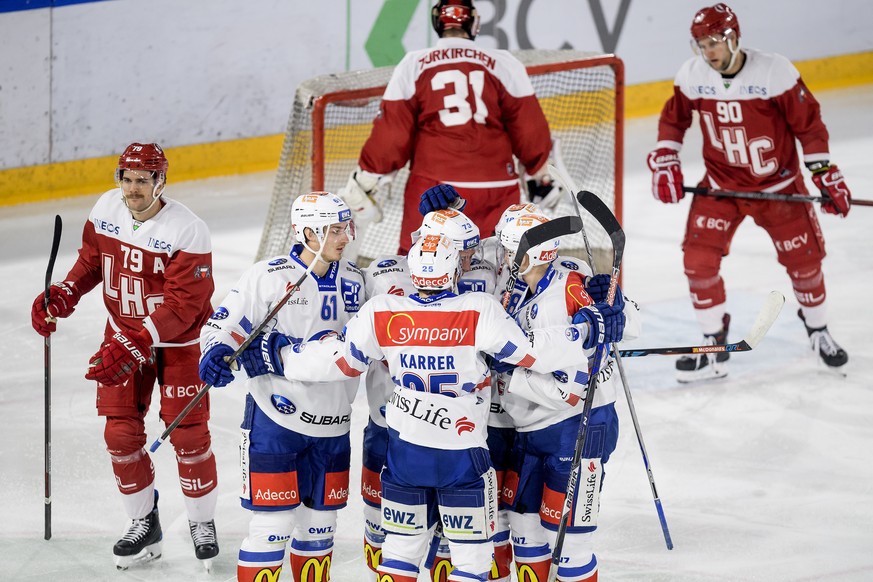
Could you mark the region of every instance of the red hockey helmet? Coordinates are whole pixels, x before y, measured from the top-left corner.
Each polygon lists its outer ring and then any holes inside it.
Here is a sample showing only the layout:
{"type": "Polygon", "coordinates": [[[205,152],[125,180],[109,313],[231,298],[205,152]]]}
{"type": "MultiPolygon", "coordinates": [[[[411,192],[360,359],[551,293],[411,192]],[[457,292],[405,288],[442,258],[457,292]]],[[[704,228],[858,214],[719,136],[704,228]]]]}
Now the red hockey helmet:
{"type": "Polygon", "coordinates": [[[740,36],[740,29],[737,17],[731,8],[722,2],[711,6],[703,8],[696,13],[694,17],[690,28],[692,39],[697,40],[705,37],[722,38],[727,37],[729,33],[733,32],[737,41],[740,36]]]}
{"type": "Polygon", "coordinates": [[[479,16],[471,0],[439,0],[432,8],[432,25],[438,36],[442,37],[445,29],[459,28],[465,31],[471,39],[475,39],[479,31],[479,16]]]}
{"type": "Polygon", "coordinates": [[[158,180],[165,181],[168,168],[168,161],[161,147],[156,143],[143,144],[139,143],[131,143],[124,151],[119,158],[118,167],[116,173],[116,181],[121,180],[124,170],[139,170],[152,172],[158,180]]]}

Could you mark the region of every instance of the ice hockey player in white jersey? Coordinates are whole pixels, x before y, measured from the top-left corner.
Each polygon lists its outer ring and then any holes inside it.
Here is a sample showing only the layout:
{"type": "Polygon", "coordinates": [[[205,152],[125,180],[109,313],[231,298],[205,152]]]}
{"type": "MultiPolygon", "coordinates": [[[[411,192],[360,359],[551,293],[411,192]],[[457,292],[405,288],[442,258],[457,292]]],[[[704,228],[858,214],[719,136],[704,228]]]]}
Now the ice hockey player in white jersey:
{"type": "Polygon", "coordinates": [[[407,298],[388,294],[372,297],[345,327],[344,337],[275,349],[271,336],[265,339],[262,353],[273,373],[285,374],[305,381],[363,374],[371,361],[385,361],[396,384],[385,409],[389,436],[386,466],[382,472],[382,526],[387,534],[378,571],[381,578],[401,582],[414,582],[438,519],[449,542],[454,569],[448,579],[454,581],[487,580],[493,550],[490,538],[496,528],[496,480],[486,447],[486,427],[489,407],[490,371],[484,357],[546,373],[585,362],[585,349],[607,340],[606,330],[617,325],[614,315],[593,305],[585,306],[578,326],[570,323],[524,333],[493,296],[483,293],[456,294],[452,291],[459,272],[459,256],[451,240],[443,236],[425,235],[414,244],[408,258],[411,280],[419,292],[407,298]],[[334,368],[326,370],[323,362],[334,361],[334,368]]]}
{"type": "MultiPolygon", "coordinates": [[[[250,375],[242,428],[241,461],[243,475],[242,506],[252,512],[248,535],[243,541],[239,552],[238,581],[278,580],[287,544],[290,540],[290,563],[294,580],[313,582],[328,581],[338,510],[346,505],[349,489],[351,405],[359,383],[354,379],[339,379],[314,389],[310,383],[262,373],[248,356],[261,350],[260,340],[240,358],[250,375]]],[[[302,280],[298,290],[278,313],[271,337],[274,345],[314,341],[340,331],[364,301],[363,275],[353,264],[341,258],[345,246],[355,237],[350,208],[337,196],[323,191],[299,196],[292,205],[292,225],[298,242],[288,255],[257,263],[244,274],[202,330],[201,377],[214,386],[222,386],[234,379],[226,360],[269,312],[290,286],[302,280]]],[[[257,356],[257,364],[263,367],[263,359],[257,356]]]]}
{"type": "MultiPolygon", "coordinates": [[[[381,494],[380,473],[384,465],[387,450],[388,434],[383,412],[395,385],[383,362],[373,362],[366,373],[365,379],[370,417],[363,438],[363,461],[361,489],[365,505],[364,511],[365,521],[364,549],[366,565],[375,573],[378,567],[385,535],[381,527],[381,494]]],[[[479,229],[465,214],[452,208],[427,213],[423,218],[421,226],[412,234],[413,241],[426,234],[442,234],[450,238],[459,252],[461,271],[458,283],[458,292],[481,291],[492,292],[495,278],[495,269],[493,265],[476,257],[480,241],[479,229]]],[[[417,291],[411,284],[406,256],[390,255],[375,259],[364,271],[368,298],[385,293],[400,296],[409,296],[417,291]]],[[[448,556],[448,546],[440,545],[431,570],[444,581],[451,566],[448,556]]]]}
{"type": "MultiPolygon", "coordinates": [[[[520,370],[501,373],[501,381],[509,387],[502,395],[503,406],[514,421],[517,431],[511,462],[512,466],[505,479],[503,495],[512,510],[510,521],[518,579],[523,580],[547,580],[551,553],[563,506],[573,453],[589,378],[588,360],[546,374],[520,370]]],[[[530,248],[520,265],[519,278],[524,284],[524,292],[512,312],[522,329],[529,331],[575,321],[591,313],[580,307],[596,303],[602,313],[609,312],[606,343],[610,343],[639,335],[638,309],[618,291],[612,307],[604,305],[610,277],[603,275],[592,277],[588,265],[575,259],[557,256],[559,241],[554,240],[530,248]]],[[[562,582],[597,581],[597,563],[591,538],[596,527],[604,464],[615,447],[618,434],[618,420],[614,407],[616,389],[613,374],[613,360],[605,355],[593,401],[579,482],[557,575],[562,582]]],[[[502,228],[501,241],[507,252],[507,261],[513,260],[522,235],[531,228],[549,220],[544,214],[526,214],[508,221],[502,228]]],[[[594,346],[589,344],[588,357],[594,357],[594,346]]]]}

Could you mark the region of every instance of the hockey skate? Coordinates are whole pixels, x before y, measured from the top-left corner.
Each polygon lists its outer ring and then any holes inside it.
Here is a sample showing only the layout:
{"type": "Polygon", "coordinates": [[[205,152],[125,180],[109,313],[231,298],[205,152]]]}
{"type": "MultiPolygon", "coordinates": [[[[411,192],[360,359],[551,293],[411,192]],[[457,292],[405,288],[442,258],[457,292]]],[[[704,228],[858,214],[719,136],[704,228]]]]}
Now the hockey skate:
{"type": "Polygon", "coordinates": [[[162,533],[157,505],[158,499],[158,493],[155,489],[154,496],[154,506],[150,513],[143,518],[132,520],[128,530],[114,546],[113,551],[116,565],[119,570],[125,570],[134,563],[151,561],[161,557],[161,547],[162,533]]]}
{"type": "Polygon", "coordinates": [[[845,375],[843,367],[848,362],[848,355],[835,341],[830,334],[826,326],[819,328],[811,328],[806,325],[806,321],[803,314],[802,309],[798,309],[798,316],[804,324],[809,338],[812,351],[816,353],[818,357],[818,361],[825,366],[825,368],[841,375],[845,375]]]}
{"type": "Polygon", "coordinates": [[[213,519],[205,522],[194,522],[189,520],[189,529],[195,549],[195,556],[201,561],[207,572],[211,572],[213,559],[218,555],[219,549],[214,521],[213,519]]]}
{"type": "MultiPolygon", "coordinates": [[[[676,378],[678,382],[683,383],[726,377],[728,371],[727,364],[729,353],[725,352],[710,354],[700,354],[692,356],[682,356],[676,363],[676,378]]],[[[722,345],[726,343],[730,320],[730,314],[725,314],[723,318],[723,328],[715,334],[704,334],[704,345],[722,345]]]]}

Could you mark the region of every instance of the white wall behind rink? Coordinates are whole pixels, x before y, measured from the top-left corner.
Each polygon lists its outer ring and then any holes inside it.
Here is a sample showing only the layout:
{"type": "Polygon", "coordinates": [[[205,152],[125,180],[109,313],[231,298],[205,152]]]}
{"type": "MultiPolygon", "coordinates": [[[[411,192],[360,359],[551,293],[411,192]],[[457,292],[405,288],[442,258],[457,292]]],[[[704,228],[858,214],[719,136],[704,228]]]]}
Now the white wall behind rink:
{"type": "MultiPolygon", "coordinates": [[[[430,1],[419,1],[404,32],[373,28],[385,0],[246,0],[114,0],[0,14],[0,170],[117,154],[130,140],[157,141],[169,147],[283,133],[295,87],[303,80],[318,75],[373,66],[364,45],[370,36],[387,43],[393,31],[407,50],[425,47],[436,41],[429,22],[430,1]]],[[[596,51],[613,50],[625,61],[628,84],[669,79],[689,55],[689,21],[704,2],[685,0],[479,0],[477,4],[488,32],[477,40],[482,46],[511,48],[571,48],[596,51]],[[596,6],[602,7],[599,27],[596,6]]],[[[739,18],[745,44],[781,53],[796,61],[873,50],[873,4],[867,0],[834,0],[825,4],[811,0],[730,1],[739,18]]]]}

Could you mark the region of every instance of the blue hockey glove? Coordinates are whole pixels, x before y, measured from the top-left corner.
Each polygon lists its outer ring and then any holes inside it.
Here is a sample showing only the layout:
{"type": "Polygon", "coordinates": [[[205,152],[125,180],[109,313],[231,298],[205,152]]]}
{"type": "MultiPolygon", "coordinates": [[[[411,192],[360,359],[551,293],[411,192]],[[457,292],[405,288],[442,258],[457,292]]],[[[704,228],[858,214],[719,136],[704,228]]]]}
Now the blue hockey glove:
{"type": "Polygon", "coordinates": [[[201,355],[199,366],[199,374],[201,379],[208,384],[214,387],[223,387],[230,383],[234,378],[229,362],[225,361],[225,358],[231,356],[235,350],[226,344],[221,343],[217,343],[209,348],[201,355]]]}
{"type": "Polygon", "coordinates": [[[266,372],[281,376],[284,376],[284,367],[280,353],[280,349],[293,343],[288,336],[280,332],[274,330],[268,335],[264,336],[260,343],[260,353],[266,372]]]}
{"type": "Polygon", "coordinates": [[[422,193],[419,206],[419,212],[424,216],[430,212],[450,208],[460,211],[464,210],[465,202],[453,186],[446,184],[439,184],[430,188],[422,193]]]}
{"type": "MultiPolygon", "coordinates": [[[[586,290],[595,303],[606,303],[611,277],[605,274],[599,274],[585,279],[585,286],[586,290]]],[[[613,305],[622,311],[625,303],[620,286],[616,285],[616,292],[613,305]]]]}
{"type": "Polygon", "coordinates": [[[247,348],[238,357],[237,361],[245,370],[249,378],[260,376],[268,373],[264,360],[261,354],[261,344],[265,335],[261,334],[251,342],[247,348]]]}
{"type": "Polygon", "coordinates": [[[574,316],[573,324],[589,323],[589,334],[582,347],[589,350],[599,344],[609,344],[617,342],[622,339],[625,322],[625,316],[621,309],[616,306],[610,306],[605,303],[599,303],[581,308],[574,316]]]}

